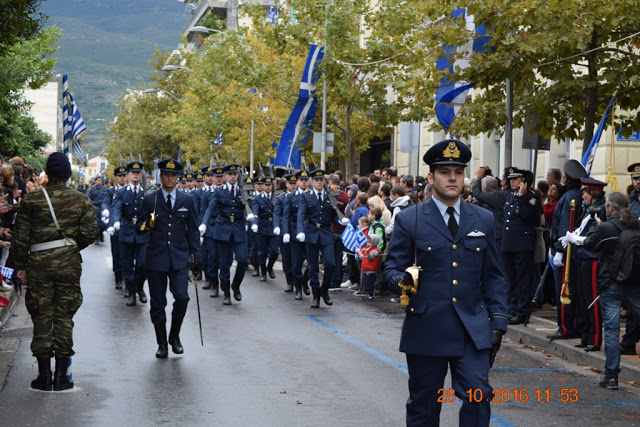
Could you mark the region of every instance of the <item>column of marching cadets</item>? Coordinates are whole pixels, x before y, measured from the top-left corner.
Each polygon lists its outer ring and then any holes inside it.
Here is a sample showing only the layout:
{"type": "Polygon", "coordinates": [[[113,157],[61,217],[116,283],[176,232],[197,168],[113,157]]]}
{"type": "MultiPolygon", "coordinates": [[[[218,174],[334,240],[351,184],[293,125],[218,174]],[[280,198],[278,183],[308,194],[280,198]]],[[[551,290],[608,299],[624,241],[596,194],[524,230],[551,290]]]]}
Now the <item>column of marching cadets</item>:
{"type": "MultiPolygon", "coordinates": [[[[327,305],[333,305],[328,290],[336,270],[331,226],[341,223],[325,189],[325,171],[320,168],[312,171],[302,170],[284,175],[283,189],[274,188],[275,180],[272,176],[247,177],[244,188],[239,186],[240,165],[233,163],[224,166],[211,164],[195,172],[190,169],[181,174],[177,183],[177,190],[192,197],[201,238],[197,262],[201,269],[196,276],[204,289],[210,290],[210,298],[217,298],[222,294],[222,305],[232,305],[232,299],[242,301],[241,285],[246,271],[252,266],[254,277],[260,277],[261,282],[276,279],[274,265],[279,255],[286,282],[285,292],[294,294],[295,300],[302,300],[304,295],[312,295],[312,308],[319,308],[321,299],[327,305]],[[322,283],[319,274],[320,261],[323,265],[322,283]],[[234,258],[236,262],[235,273],[230,277],[234,258]]],[[[134,161],[114,168],[114,185],[105,194],[101,208],[101,221],[106,225],[111,244],[112,264],[116,289],[125,289],[126,306],[133,306],[148,302],[144,287],[146,279],[145,260],[149,242],[148,234],[136,232],[136,225],[141,214],[144,199],[160,189],[152,185],[145,189],[142,180],[146,178],[143,161],[134,161]]]]}

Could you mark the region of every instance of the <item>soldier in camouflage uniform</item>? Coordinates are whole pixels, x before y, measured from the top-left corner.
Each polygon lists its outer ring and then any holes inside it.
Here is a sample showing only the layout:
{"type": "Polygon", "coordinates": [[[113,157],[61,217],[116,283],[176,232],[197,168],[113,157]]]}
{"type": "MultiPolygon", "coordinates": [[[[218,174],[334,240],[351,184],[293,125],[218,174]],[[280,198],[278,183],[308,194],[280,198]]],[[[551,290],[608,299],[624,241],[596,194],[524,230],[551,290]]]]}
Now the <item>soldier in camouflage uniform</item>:
{"type": "Polygon", "coordinates": [[[68,360],[74,353],[72,347],[73,316],[82,303],[82,295],[80,286],[81,266],[82,261],[80,251],[94,241],[98,229],[92,204],[86,195],[65,186],[65,181],[71,176],[71,167],[64,153],[57,152],[50,155],[45,169],[49,180],[45,189],[32,191],[24,196],[17,213],[11,250],[19,278],[27,287],[25,303],[34,325],[31,349],[34,356],[38,359],[39,375],[30,385],[34,388],[47,391],[57,391],[73,388],[73,383],[67,377],[68,360]],[[52,376],[50,360],[55,356],[56,363],[55,374],[52,376]],[[46,198],[47,193],[55,216],[54,220],[46,198]]]}

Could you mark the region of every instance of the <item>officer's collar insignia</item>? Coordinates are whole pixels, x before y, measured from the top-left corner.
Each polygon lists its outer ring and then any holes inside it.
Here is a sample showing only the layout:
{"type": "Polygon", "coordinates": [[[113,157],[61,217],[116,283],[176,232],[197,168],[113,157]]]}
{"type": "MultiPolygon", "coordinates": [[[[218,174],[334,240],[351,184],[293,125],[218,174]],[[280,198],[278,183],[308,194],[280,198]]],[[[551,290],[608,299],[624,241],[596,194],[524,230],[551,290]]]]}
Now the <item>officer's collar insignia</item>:
{"type": "Polygon", "coordinates": [[[166,164],[166,168],[170,169],[174,169],[176,168],[175,164],[173,160],[171,160],[166,164]]]}
{"type": "Polygon", "coordinates": [[[447,146],[443,151],[443,155],[445,158],[452,159],[456,159],[460,158],[461,154],[460,150],[459,149],[454,141],[450,141],[447,146]]]}

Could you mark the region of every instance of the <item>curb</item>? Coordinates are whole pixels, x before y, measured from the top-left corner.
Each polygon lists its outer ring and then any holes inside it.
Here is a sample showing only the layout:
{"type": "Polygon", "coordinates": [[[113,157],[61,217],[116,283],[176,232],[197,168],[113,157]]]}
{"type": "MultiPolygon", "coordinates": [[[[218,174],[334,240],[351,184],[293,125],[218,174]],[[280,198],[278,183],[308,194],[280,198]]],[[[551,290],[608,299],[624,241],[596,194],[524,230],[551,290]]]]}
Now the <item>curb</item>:
{"type": "Polygon", "coordinates": [[[10,304],[5,307],[0,307],[0,327],[4,326],[6,320],[10,314],[13,306],[16,300],[17,294],[13,289],[9,292],[3,293],[1,294],[10,300],[10,304]]]}
{"type": "MultiPolygon", "coordinates": [[[[605,364],[605,356],[603,351],[593,352],[586,352],[579,348],[573,347],[578,341],[566,340],[549,340],[544,333],[522,325],[510,325],[506,334],[512,341],[545,351],[556,356],[578,364],[594,368],[603,373],[605,364]]],[[[620,366],[619,380],[624,381],[631,381],[640,384],[640,358],[637,356],[633,356],[627,361],[626,356],[622,356],[620,366]]],[[[536,316],[531,316],[532,322],[536,316]]]]}

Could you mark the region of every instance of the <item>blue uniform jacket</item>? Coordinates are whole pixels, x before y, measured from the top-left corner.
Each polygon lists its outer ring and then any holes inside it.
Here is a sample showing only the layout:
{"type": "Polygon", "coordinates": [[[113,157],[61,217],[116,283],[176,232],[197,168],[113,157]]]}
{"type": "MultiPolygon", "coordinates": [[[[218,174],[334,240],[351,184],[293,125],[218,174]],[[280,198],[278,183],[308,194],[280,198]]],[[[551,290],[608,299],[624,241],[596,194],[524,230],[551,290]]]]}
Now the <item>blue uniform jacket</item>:
{"type": "Polygon", "coordinates": [[[227,185],[215,189],[209,196],[208,206],[203,217],[203,223],[207,225],[207,230],[212,223],[214,228],[213,236],[214,240],[229,241],[232,234],[235,242],[243,242],[247,241],[247,231],[245,227],[245,207],[237,193],[233,199],[227,185]]]}
{"type": "Polygon", "coordinates": [[[507,252],[533,252],[536,247],[537,237],[535,228],[540,224],[541,207],[533,192],[529,191],[525,195],[520,196],[512,192],[507,197],[504,207],[504,218],[502,236],[502,251],[507,252]]]}
{"type": "Polygon", "coordinates": [[[151,230],[142,233],[148,238],[145,268],[148,270],[165,272],[186,269],[190,267],[192,254],[198,260],[200,242],[193,197],[177,190],[176,199],[170,213],[163,197],[162,190],[157,190],[145,197],[142,209],[142,213],[136,225],[137,232],[140,233],[140,227],[147,221],[150,213],[155,211],[156,215],[155,227],[151,230]]]}
{"type": "MultiPolygon", "coordinates": [[[[114,213],[116,194],[117,189],[115,187],[111,187],[105,192],[101,206],[101,212],[107,209],[109,212],[109,224],[113,225],[111,219],[114,213]]],[[[117,237],[119,235],[119,231],[115,231],[113,235],[117,237]]]]}
{"type": "Polygon", "coordinates": [[[325,245],[333,244],[333,237],[331,229],[332,223],[339,224],[337,213],[331,206],[331,204],[326,194],[322,206],[321,206],[314,191],[309,191],[302,194],[299,200],[297,218],[297,233],[305,233],[305,243],[325,245]]]}
{"type": "Polygon", "coordinates": [[[406,268],[412,265],[414,258],[414,240],[417,245],[417,263],[422,269],[420,276],[418,293],[410,298],[401,334],[400,351],[409,354],[458,357],[463,355],[466,330],[478,350],[492,348],[492,329],[507,331],[507,301],[508,287],[500,270],[493,225],[493,214],[485,209],[466,203],[460,204],[460,222],[456,239],[452,238],[441,214],[432,199],[416,207],[412,206],[397,214],[390,246],[385,265],[385,279],[392,284],[401,280],[406,268]],[[416,208],[418,224],[416,228],[416,208]],[[417,229],[417,238],[413,238],[417,229]]]}
{"type": "Polygon", "coordinates": [[[302,198],[303,190],[297,189],[296,191],[286,196],[284,201],[283,214],[281,222],[281,235],[287,234],[294,235],[290,237],[294,239],[297,232],[297,218],[299,203],[302,198]]]}
{"type": "Polygon", "coordinates": [[[274,220],[273,222],[274,208],[274,204],[272,203],[270,194],[264,193],[255,197],[251,204],[252,210],[256,218],[252,224],[257,224],[258,228],[257,235],[273,236],[274,220]]]}
{"type": "Polygon", "coordinates": [[[275,201],[273,215],[273,228],[278,227],[282,230],[280,235],[283,235],[282,228],[283,230],[282,222],[284,215],[284,209],[286,200],[292,193],[287,192],[277,196],[275,201]]]}
{"type": "Polygon", "coordinates": [[[142,211],[142,207],[145,195],[142,189],[135,197],[131,186],[128,185],[123,188],[116,191],[116,196],[113,210],[110,214],[110,227],[116,222],[120,222],[119,241],[129,243],[144,243],[148,241],[148,234],[137,235],[135,229],[135,225],[138,221],[140,215],[142,211]]]}
{"type": "Polygon", "coordinates": [[[566,249],[562,247],[561,243],[557,239],[566,235],[566,234],[569,229],[571,210],[571,200],[575,199],[576,203],[574,227],[577,228],[579,225],[579,220],[582,216],[582,193],[579,184],[577,187],[571,188],[561,196],[553,215],[552,230],[552,235],[555,240],[553,247],[554,251],[565,253],[566,249]]]}

